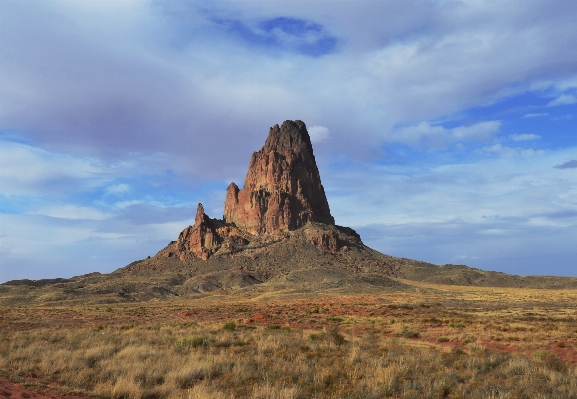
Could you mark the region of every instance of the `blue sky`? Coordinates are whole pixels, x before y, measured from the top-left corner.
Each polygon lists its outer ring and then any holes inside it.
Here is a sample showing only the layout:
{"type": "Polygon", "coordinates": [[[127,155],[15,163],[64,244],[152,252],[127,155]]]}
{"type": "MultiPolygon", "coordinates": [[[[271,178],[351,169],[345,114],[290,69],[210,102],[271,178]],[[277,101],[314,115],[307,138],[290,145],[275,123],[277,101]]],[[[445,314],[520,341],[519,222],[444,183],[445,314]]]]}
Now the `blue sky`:
{"type": "Polygon", "coordinates": [[[288,119],[302,119],[310,129],[321,176],[336,223],[356,228],[366,244],[385,253],[440,264],[451,263],[518,274],[577,276],[577,57],[576,1],[532,0],[503,2],[476,0],[320,1],[264,2],[210,1],[4,1],[0,2],[0,279],[66,277],[95,271],[108,272],[157,252],[193,221],[197,203],[202,202],[211,217],[221,217],[226,186],[232,181],[242,185],[251,153],[263,146],[269,127],[288,119]]]}

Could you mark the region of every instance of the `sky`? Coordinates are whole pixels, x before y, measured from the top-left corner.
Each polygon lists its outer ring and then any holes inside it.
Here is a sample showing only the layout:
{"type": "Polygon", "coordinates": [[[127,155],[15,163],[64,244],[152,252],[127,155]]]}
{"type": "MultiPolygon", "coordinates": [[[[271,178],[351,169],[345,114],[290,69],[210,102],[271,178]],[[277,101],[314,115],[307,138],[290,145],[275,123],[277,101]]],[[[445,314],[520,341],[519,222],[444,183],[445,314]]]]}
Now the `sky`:
{"type": "Polygon", "coordinates": [[[226,186],[233,180],[241,187],[252,152],[262,148],[270,127],[289,119],[302,119],[309,129],[323,185],[336,223],[357,229],[366,245],[390,255],[441,264],[457,264],[515,274],[577,276],[577,3],[573,0],[469,0],[291,1],[1,0],[0,5],[0,280],[66,277],[97,271],[106,273],[157,253],[193,221],[199,201],[211,217],[222,217],[226,186]]]}

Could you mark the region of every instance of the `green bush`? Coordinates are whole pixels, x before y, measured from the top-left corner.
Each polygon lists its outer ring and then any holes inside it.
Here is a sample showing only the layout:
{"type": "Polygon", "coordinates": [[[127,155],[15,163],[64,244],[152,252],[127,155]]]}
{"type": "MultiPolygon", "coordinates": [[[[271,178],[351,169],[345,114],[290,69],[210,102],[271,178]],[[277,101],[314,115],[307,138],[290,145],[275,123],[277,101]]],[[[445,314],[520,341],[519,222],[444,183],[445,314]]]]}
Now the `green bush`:
{"type": "Polygon", "coordinates": [[[203,337],[197,336],[193,336],[189,337],[183,338],[177,341],[177,344],[183,346],[197,348],[205,345],[206,343],[203,337]]]}
{"type": "Polygon", "coordinates": [[[231,331],[232,331],[236,330],[237,324],[233,322],[228,322],[223,326],[224,330],[231,331]]]}

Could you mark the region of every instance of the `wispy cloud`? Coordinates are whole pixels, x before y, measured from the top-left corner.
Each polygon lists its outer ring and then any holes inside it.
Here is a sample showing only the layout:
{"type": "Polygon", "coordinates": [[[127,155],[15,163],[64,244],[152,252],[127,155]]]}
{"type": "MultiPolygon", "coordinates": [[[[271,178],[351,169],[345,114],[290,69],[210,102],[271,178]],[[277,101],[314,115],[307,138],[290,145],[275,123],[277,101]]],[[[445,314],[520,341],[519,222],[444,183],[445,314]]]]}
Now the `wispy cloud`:
{"type": "Polygon", "coordinates": [[[402,143],[417,147],[436,149],[442,149],[452,143],[468,141],[485,142],[489,142],[499,130],[501,126],[501,121],[487,121],[468,126],[462,126],[450,129],[438,125],[434,126],[424,121],[417,125],[408,127],[402,128],[392,133],[388,138],[389,141],[402,143]]]}
{"type": "Polygon", "coordinates": [[[514,134],[509,136],[513,141],[525,141],[536,140],[541,138],[541,136],[534,134],[514,134]]]}
{"type": "Polygon", "coordinates": [[[114,195],[121,195],[129,192],[131,187],[127,184],[121,183],[122,184],[118,184],[112,185],[106,188],[106,192],[109,194],[114,195]]]}
{"type": "Polygon", "coordinates": [[[523,118],[529,118],[542,117],[547,116],[550,114],[548,113],[528,113],[523,115],[523,118]]]}
{"type": "Polygon", "coordinates": [[[519,156],[524,157],[542,156],[547,152],[544,150],[538,150],[522,148],[516,148],[508,147],[498,143],[491,146],[481,148],[480,152],[495,154],[504,157],[517,157],[519,156]]]}
{"type": "Polygon", "coordinates": [[[0,194],[5,196],[16,195],[59,195],[77,185],[88,186],[101,184],[106,178],[104,168],[93,158],[52,152],[26,144],[8,141],[0,141],[0,194]]]}
{"type": "Polygon", "coordinates": [[[78,206],[69,204],[67,205],[54,206],[43,208],[30,212],[32,214],[37,214],[62,219],[76,219],[99,220],[103,220],[109,218],[111,215],[92,207],[78,206]]]}
{"type": "Polygon", "coordinates": [[[551,101],[546,106],[551,107],[565,105],[569,105],[577,103],[577,99],[574,95],[568,94],[563,94],[551,101]]]}

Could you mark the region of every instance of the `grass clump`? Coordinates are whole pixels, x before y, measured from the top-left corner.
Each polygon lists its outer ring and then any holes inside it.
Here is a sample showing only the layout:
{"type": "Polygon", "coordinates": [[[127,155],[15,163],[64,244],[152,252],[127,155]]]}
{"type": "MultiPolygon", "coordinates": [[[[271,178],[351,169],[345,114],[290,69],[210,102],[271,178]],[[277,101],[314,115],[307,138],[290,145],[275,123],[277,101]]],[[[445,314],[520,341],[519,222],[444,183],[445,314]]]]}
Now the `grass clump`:
{"type": "Polygon", "coordinates": [[[125,324],[127,325],[123,325],[122,324],[121,329],[127,331],[125,330],[130,330],[136,327],[135,326],[134,324],[125,324]]]}
{"type": "Polygon", "coordinates": [[[407,326],[403,326],[403,328],[401,332],[396,335],[399,336],[407,338],[419,338],[420,336],[420,332],[411,328],[412,327],[407,326]]]}
{"type": "Polygon", "coordinates": [[[198,348],[207,345],[207,343],[203,337],[199,336],[192,336],[190,337],[182,338],[177,341],[177,345],[178,345],[191,348],[198,348]]]}

